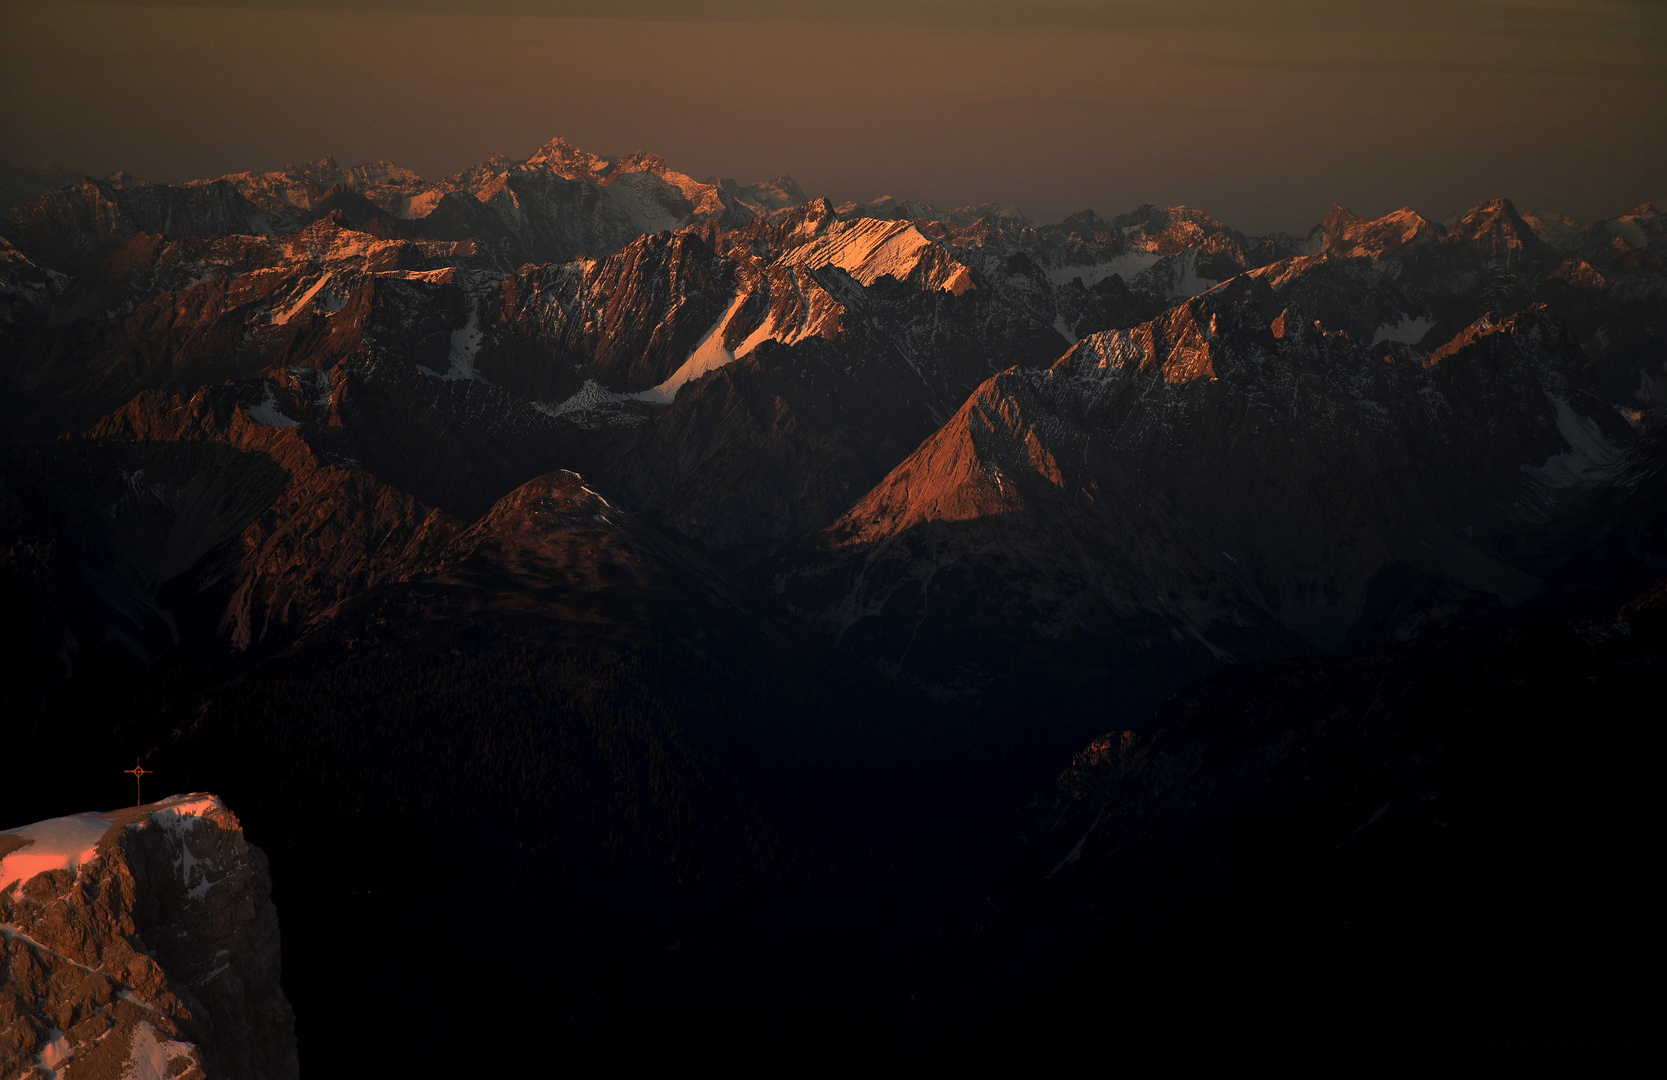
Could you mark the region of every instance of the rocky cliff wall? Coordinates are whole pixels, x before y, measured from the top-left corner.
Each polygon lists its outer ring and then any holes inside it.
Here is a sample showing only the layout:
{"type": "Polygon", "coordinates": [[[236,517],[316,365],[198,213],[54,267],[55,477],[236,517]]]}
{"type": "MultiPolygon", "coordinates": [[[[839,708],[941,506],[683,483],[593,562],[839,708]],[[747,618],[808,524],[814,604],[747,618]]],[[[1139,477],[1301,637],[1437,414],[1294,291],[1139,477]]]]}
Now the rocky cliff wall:
{"type": "Polygon", "coordinates": [[[238,819],[215,796],[194,793],[128,809],[53,819],[0,833],[0,1076],[88,1080],[96,1078],[235,1077],[263,1080],[298,1076],[293,1014],[280,986],[279,932],[266,856],[245,840],[238,819]]]}

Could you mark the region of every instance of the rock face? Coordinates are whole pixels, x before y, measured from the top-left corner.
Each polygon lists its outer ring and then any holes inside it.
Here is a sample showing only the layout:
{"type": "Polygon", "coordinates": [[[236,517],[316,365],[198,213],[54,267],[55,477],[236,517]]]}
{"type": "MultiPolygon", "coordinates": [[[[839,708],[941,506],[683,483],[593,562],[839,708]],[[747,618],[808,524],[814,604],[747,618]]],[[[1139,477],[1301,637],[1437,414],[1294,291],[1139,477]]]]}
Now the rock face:
{"type": "Polygon", "coordinates": [[[9,1076],[42,1075],[74,1080],[110,1077],[212,1077],[285,1078],[298,1076],[292,1012],[279,983],[279,931],[265,855],[245,841],[238,820],[215,796],[194,793],[130,809],[53,819],[0,834],[0,1071],[9,1076]]]}
{"type": "Polygon", "coordinates": [[[1024,647],[1047,640],[1064,677],[1123,685],[1164,665],[1194,678],[1222,659],[1367,648],[1458,621],[1492,619],[1561,587],[1563,571],[1603,539],[1589,527],[1620,501],[1645,499],[1659,521],[1660,452],[1592,389],[1589,361],[1565,325],[1543,305],[1480,317],[1428,351],[1371,332],[1398,317],[1399,295],[1361,265],[1324,260],[1246,273],[1133,328],[1089,335],[1046,371],[1011,369],[984,382],[955,416],[835,523],[806,541],[776,582],[789,602],[881,665],[946,695],[968,696],[1009,681],[1020,695],[1033,695],[1036,666],[1024,647]]]}

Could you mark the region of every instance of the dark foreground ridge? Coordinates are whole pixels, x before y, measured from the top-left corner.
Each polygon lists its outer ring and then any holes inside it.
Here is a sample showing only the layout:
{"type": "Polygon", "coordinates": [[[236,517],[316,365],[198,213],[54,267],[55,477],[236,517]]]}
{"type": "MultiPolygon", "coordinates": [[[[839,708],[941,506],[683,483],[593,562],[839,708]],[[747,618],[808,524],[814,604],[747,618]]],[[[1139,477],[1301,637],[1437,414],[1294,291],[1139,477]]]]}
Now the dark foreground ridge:
{"type": "Polygon", "coordinates": [[[1667,652],[1667,613],[1658,596],[1620,622],[1450,629],[1358,658],[1266,662],[1228,670],[1170,699],[1143,733],[1115,732],[1093,742],[1049,790],[1015,818],[961,919],[897,1009],[901,1027],[931,1046],[964,1040],[1013,1041],[1104,1024],[1108,1016],[1150,1033],[1174,1033],[1205,1017],[1220,1040],[1304,1052],[1326,1045],[1397,1048],[1585,1045],[1617,1053],[1639,1048],[1647,1007],[1625,975],[1641,948],[1648,875],[1633,852],[1650,782],[1638,722],[1653,709],[1667,652]]]}

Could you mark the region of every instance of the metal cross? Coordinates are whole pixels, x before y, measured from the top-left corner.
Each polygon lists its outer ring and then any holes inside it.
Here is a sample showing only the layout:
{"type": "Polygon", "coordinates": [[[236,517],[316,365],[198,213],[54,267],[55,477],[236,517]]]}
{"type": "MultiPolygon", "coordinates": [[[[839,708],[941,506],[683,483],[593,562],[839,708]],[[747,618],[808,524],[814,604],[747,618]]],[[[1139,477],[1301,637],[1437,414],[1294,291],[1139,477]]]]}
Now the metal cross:
{"type": "Polygon", "coordinates": [[[143,804],[140,793],[143,775],[154,773],[154,770],[145,770],[136,757],[136,763],[135,768],[123,771],[135,776],[136,788],[136,807],[143,804]]]}

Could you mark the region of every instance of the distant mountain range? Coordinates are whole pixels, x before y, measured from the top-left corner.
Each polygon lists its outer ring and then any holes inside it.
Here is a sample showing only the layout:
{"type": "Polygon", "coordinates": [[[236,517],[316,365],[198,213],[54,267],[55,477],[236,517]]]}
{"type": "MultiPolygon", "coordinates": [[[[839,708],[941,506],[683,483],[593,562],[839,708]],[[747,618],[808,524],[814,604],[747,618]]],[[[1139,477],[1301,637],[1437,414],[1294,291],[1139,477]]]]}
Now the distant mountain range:
{"type": "MultiPolygon", "coordinates": [[[[828,916],[829,949],[866,957],[835,978],[808,955],[790,978],[880,1042],[903,1037],[876,1003],[912,975],[856,942],[927,931],[917,903],[977,860],[985,831],[1108,730],[1143,730],[1160,702],[1215,672],[1282,671],[1255,662],[1334,664],[1432,638],[1487,652],[1498,634],[1550,620],[1607,619],[1667,572],[1667,222],[1652,205],[1589,226],[1493,200],[1442,226],[1408,208],[1369,222],[1335,206],[1307,236],[1249,236],[1184,206],[1036,225],[1005,204],[943,211],[895,198],[840,206],[807,196],[792,179],[695,181],[649,153],[607,160],[555,139],[521,162],[497,157],[436,184],[386,161],[344,169],[332,160],[176,185],[6,171],[0,230],[0,582],[12,664],[0,726],[9,745],[57,760],[90,740],[180,771],[180,783],[226,796],[271,853],[281,917],[327,947],[286,957],[303,1043],[348,1037],[323,1016],[424,1017],[464,1046],[467,1026],[440,998],[362,1004],[419,964],[395,940],[426,917],[403,898],[429,844],[455,844],[495,923],[528,927],[529,968],[500,956],[490,976],[516,986],[557,964],[572,1037],[634,1022],[638,990],[674,1013],[701,978],[663,943],[686,936],[738,956],[716,998],[767,1011],[775,936],[745,927],[828,916]],[[377,901],[285,898],[286,878],[368,872],[377,901]],[[332,838],[344,816],[358,829],[403,831],[371,869],[332,838]],[[827,896],[855,889],[858,907],[831,917],[827,896]]],[[[19,821],[86,809],[105,781],[41,773],[6,803],[19,821]]],[[[1226,714],[1185,736],[1203,748],[1240,745],[1226,714]]],[[[953,957],[930,968],[937,994],[966,974],[953,957]]],[[[1015,1024],[1034,996],[990,996],[1015,1024]]],[[[921,1039],[944,1037],[947,1013],[920,1021],[921,1039]]],[[[815,1029],[810,1009],[777,1018],[815,1029]]]]}

